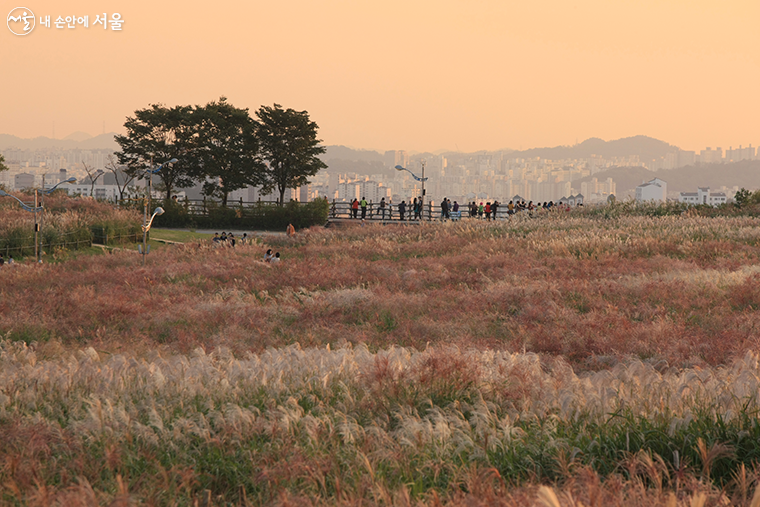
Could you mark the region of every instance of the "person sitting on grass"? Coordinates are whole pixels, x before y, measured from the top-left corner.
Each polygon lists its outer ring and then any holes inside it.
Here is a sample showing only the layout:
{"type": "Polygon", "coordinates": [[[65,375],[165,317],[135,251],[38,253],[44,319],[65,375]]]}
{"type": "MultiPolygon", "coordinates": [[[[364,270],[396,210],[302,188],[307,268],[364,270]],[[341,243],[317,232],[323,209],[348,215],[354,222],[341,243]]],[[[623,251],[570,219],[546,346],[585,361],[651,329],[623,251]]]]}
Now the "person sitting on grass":
{"type": "Polygon", "coordinates": [[[271,260],[273,256],[272,251],[271,249],[268,249],[265,254],[264,257],[263,261],[268,264],[271,260]]]}
{"type": "Polygon", "coordinates": [[[270,263],[271,264],[279,264],[280,262],[280,253],[278,252],[271,258],[270,263]]]}

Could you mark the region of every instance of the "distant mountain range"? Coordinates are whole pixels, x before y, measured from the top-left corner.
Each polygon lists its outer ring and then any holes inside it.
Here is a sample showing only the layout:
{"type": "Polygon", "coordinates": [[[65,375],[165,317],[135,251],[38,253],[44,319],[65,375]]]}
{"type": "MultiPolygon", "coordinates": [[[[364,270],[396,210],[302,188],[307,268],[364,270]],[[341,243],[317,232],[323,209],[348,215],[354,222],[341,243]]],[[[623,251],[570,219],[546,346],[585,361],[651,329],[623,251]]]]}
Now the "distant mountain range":
{"type": "MultiPolygon", "coordinates": [[[[573,146],[564,146],[535,148],[524,150],[495,150],[509,153],[509,157],[520,158],[534,158],[539,157],[554,160],[588,158],[595,155],[607,158],[637,155],[643,161],[658,159],[668,153],[677,152],[679,148],[662,141],[647,136],[640,135],[631,137],[608,141],[597,138],[591,138],[573,146]]],[[[331,146],[326,146],[327,152],[320,157],[325,161],[334,159],[371,162],[383,162],[383,154],[377,151],[352,149],[344,146],[331,146]]],[[[441,152],[437,154],[449,157],[465,156],[469,154],[458,152],[441,152]]],[[[415,157],[434,155],[429,153],[415,154],[415,157]]],[[[494,153],[495,151],[481,151],[476,153],[494,153]]]]}
{"type": "MultiPolygon", "coordinates": [[[[570,159],[585,158],[595,155],[607,158],[638,155],[641,160],[650,160],[659,158],[670,152],[676,152],[679,148],[662,141],[641,135],[611,141],[607,141],[597,138],[590,138],[577,145],[537,148],[519,151],[509,150],[497,150],[509,153],[511,157],[524,158],[570,159]]],[[[30,150],[51,148],[66,149],[105,149],[117,151],[120,147],[114,140],[115,133],[106,133],[94,137],[84,132],[75,132],[62,139],[56,139],[45,137],[26,139],[7,134],[0,134],[0,150],[13,149],[23,149],[30,150]]],[[[339,145],[326,146],[326,153],[320,157],[323,161],[334,160],[357,162],[366,162],[368,166],[375,167],[383,162],[383,153],[377,151],[355,149],[339,145]]],[[[445,157],[467,156],[466,153],[454,152],[442,152],[445,157]]],[[[416,157],[433,155],[427,153],[415,154],[416,157]]],[[[489,153],[483,150],[475,153],[489,153]]]]}
{"type": "Polygon", "coordinates": [[[30,139],[24,139],[13,135],[5,134],[0,134],[0,150],[16,149],[27,150],[58,149],[80,149],[87,150],[100,149],[117,151],[120,148],[114,140],[115,133],[107,133],[92,137],[83,132],[76,132],[62,139],[55,139],[47,137],[38,137],[30,139]]]}
{"type": "Polygon", "coordinates": [[[510,152],[510,157],[523,158],[532,158],[539,157],[552,160],[589,158],[592,154],[606,158],[636,156],[642,161],[648,161],[661,158],[668,153],[679,151],[679,148],[662,141],[647,136],[639,135],[611,141],[607,141],[597,138],[591,138],[573,146],[561,146],[549,148],[536,148],[520,151],[510,152]]]}

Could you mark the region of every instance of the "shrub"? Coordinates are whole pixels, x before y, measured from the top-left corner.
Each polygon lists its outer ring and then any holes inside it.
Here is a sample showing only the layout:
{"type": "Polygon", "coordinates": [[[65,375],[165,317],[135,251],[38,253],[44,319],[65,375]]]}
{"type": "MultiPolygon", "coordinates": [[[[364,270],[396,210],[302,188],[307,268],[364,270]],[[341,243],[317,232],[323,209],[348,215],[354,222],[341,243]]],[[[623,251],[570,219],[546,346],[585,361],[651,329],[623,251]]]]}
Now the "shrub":
{"type": "Polygon", "coordinates": [[[160,220],[162,226],[169,227],[233,228],[271,230],[281,230],[286,228],[288,224],[292,224],[299,229],[307,228],[314,225],[323,225],[327,220],[329,209],[329,203],[322,198],[308,203],[300,203],[296,201],[292,201],[282,206],[266,202],[258,202],[251,206],[234,205],[226,208],[214,201],[205,201],[202,210],[193,211],[188,202],[181,203],[169,200],[164,202],[163,206],[165,211],[160,220]]]}

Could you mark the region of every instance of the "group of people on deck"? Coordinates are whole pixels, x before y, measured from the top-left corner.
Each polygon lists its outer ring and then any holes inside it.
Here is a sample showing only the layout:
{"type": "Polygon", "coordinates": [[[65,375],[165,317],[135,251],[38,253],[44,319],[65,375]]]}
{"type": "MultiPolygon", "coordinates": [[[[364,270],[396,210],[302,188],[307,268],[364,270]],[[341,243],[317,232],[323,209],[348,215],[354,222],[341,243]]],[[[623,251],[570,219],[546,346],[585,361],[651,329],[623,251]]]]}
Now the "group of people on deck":
{"type": "MultiPolygon", "coordinates": [[[[393,204],[386,202],[385,197],[381,198],[379,204],[372,205],[363,196],[361,200],[355,199],[351,202],[349,214],[349,218],[365,220],[369,212],[370,217],[375,216],[383,220],[396,218],[401,221],[408,220],[423,220],[423,199],[414,198],[409,204],[404,200],[394,208],[393,204]]],[[[466,208],[460,212],[460,206],[457,201],[453,201],[445,197],[440,203],[440,220],[463,218],[466,212],[470,218],[484,219],[488,221],[497,219],[499,210],[504,205],[497,200],[478,203],[474,201],[462,206],[466,208]]],[[[506,206],[507,218],[522,211],[528,211],[532,217],[534,211],[547,210],[570,210],[569,205],[550,201],[534,204],[532,200],[527,202],[523,201],[510,201],[506,206]]]]}

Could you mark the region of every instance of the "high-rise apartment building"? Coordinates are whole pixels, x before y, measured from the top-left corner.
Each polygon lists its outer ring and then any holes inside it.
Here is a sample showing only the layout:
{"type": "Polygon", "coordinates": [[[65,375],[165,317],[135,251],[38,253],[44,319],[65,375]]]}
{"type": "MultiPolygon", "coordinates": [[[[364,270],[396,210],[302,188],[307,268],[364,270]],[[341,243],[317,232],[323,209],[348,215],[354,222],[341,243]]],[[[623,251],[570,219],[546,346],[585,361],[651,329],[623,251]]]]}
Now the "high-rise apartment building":
{"type": "Polygon", "coordinates": [[[709,147],[708,147],[700,152],[700,162],[704,164],[721,163],[723,159],[722,150],[721,146],[713,150],[709,147]]]}

